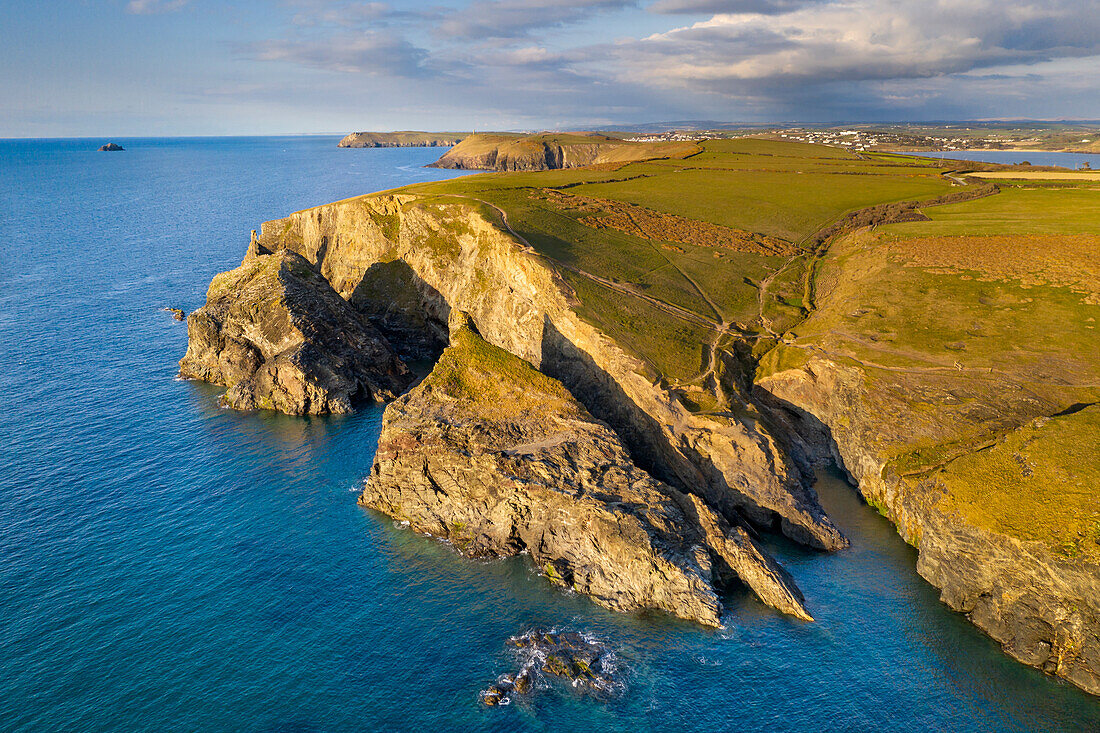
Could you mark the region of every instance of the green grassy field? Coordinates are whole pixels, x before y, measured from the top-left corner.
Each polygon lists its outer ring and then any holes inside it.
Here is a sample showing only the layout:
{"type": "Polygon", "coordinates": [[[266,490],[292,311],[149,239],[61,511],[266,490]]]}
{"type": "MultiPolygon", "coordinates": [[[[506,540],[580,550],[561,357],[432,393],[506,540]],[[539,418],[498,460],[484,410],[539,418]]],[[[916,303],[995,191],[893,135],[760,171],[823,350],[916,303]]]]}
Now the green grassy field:
{"type": "MultiPolygon", "coordinates": [[[[736,323],[750,331],[760,329],[759,284],[779,269],[787,268],[762,300],[769,320],[785,326],[803,317],[804,265],[799,243],[852,210],[874,204],[906,200],[928,200],[952,191],[952,182],[941,175],[946,170],[921,159],[863,157],[847,151],[797,143],[759,139],[704,141],[701,153],[681,159],[654,160],[588,169],[480,175],[400,189],[442,202],[458,198],[485,203],[506,213],[509,225],[543,255],[562,264],[618,284],[640,294],[676,305],[715,323],[736,323]],[[595,228],[581,221],[594,214],[555,204],[539,194],[544,189],[644,207],[649,210],[786,240],[796,255],[771,256],[720,248],[642,238],[611,228],[595,228]]],[[[673,380],[689,380],[699,372],[699,343],[691,347],[692,355],[670,357],[660,338],[647,334],[661,332],[681,344],[691,331],[691,338],[706,340],[705,328],[587,279],[576,286],[582,299],[600,306],[584,309],[634,350],[673,380]]]]}
{"type": "Polygon", "coordinates": [[[1062,187],[1036,188],[1029,186],[1009,186],[1002,182],[1002,193],[989,198],[929,208],[925,213],[932,219],[928,222],[899,224],[884,226],[883,231],[897,236],[912,237],[1007,234],[1018,235],[1049,234],[1100,234],[1100,190],[1090,187],[1062,187]]]}
{"type": "Polygon", "coordinates": [[[923,210],[930,220],[893,224],[847,234],[833,241],[814,268],[815,310],[788,332],[788,342],[773,349],[759,362],[758,379],[821,356],[862,369],[868,396],[865,406],[878,428],[872,440],[896,472],[940,481],[944,509],[961,512],[969,522],[1027,541],[1041,541],[1059,554],[1096,561],[1097,508],[1100,504],[1100,463],[1092,459],[1097,436],[1095,408],[1047,421],[1035,419],[1100,401],[1100,191],[1077,188],[1036,189],[1010,186],[990,197],[923,210]]]}
{"type": "Polygon", "coordinates": [[[1095,558],[1100,463],[1092,461],[1097,437],[1097,408],[1077,409],[1100,401],[1100,187],[1001,182],[1000,191],[980,199],[921,208],[927,219],[845,231],[811,248],[817,233],[863,207],[902,201],[927,201],[967,189],[944,174],[959,171],[957,162],[843,150],[775,140],[743,139],[705,141],[696,155],[574,170],[481,175],[408,187],[419,207],[464,203],[518,234],[559,270],[580,301],[578,314],[653,367],[653,375],[681,389],[683,404],[696,413],[731,409],[725,398],[705,386],[713,342],[738,355],[739,363],[759,378],[823,358],[861,370],[868,418],[878,427],[871,446],[907,482],[936,478],[945,488],[943,508],[961,513],[973,524],[1046,545],[1068,557],[1095,558]],[[776,248],[749,251],[757,235],[776,248]]]}

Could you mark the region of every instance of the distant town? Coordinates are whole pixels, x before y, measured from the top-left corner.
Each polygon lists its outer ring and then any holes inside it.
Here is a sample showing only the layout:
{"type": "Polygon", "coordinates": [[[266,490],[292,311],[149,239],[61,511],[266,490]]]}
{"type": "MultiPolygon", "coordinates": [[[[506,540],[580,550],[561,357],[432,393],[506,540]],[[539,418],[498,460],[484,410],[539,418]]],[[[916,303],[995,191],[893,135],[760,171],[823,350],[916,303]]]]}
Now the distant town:
{"type": "Polygon", "coordinates": [[[838,127],[809,127],[694,130],[675,129],[666,132],[628,135],[628,139],[639,142],[696,141],[708,139],[753,136],[767,136],[785,140],[826,145],[858,151],[925,151],[929,152],[977,149],[996,150],[1017,150],[1022,149],[1100,152],[1100,128],[1090,125],[1072,123],[1058,124],[1013,125],[986,123],[955,123],[942,126],[916,125],[897,125],[838,127]]]}

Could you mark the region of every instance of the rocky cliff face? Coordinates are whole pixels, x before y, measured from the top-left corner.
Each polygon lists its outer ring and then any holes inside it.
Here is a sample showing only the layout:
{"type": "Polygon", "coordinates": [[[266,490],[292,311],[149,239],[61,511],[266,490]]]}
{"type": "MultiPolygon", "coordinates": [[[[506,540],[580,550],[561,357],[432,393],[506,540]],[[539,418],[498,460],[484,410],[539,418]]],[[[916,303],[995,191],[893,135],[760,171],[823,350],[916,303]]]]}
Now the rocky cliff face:
{"type": "Polygon", "coordinates": [[[366,282],[378,288],[378,273],[400,260],[417,282],[415,312],[426,313],[438,324],[452,308],[467,312],[485,340],[522,358],[563,383],[595,417],[610,424],[625,441],[635,460],[666,482],[697,494],[733,522],[746,518],[759,526],[775,527],[800,542],[832,550],[847,543],[821,509],[814,494],[762,424],[750,418],[717,418],[692,414],[654,377],[651,368],[576,315],[569,290],[553,269],[467,205],[427,202],[408,196],[374,196],[318,207],[264,225],[260,242],[269,249],[291,248],[315,265],[341,296],[354,301],[366,282]]]}
{"type": "Polygon", "coordinates": [[[343,148],[379,148],[402,147],[450,147],[456,145],[463,139],[463,135],[447,133],[401,132],[382,133],[372,132],[353,132],[341,139],[337,146],[343,148]]]}
{"type": "Polygon", "coordinates": [[[551,581],[588,595],[602,605],[624,612],[653,608],[708,625],[717,625],[722,606],[714,588],[740,579],[764,601],[786,613],[811,621],[798,591],[785,572],[762,551],[743,527],[732,528],[702,502],[652,478],[633,464],[615,432],[596,419],[559,383],[510,353],[487,343],[473,331],[465,315],[454,311],[451,343],[427,380],[387,407],[375,462],[359,502],[409,523],[415,530],[446,539],[467,556],[506,556],[526,552],[551,581]]]}
{"type": "MultiPolygon", "coordinates": [[[[940,427],[919,422],[937,416],[915,413],[901,395],[871,384],[860,368],[812,357],[805,366],[779,372],[759,381],[758,395],[786,428],[793,452],[809,463],[833,459],[844,468],[866,500],[895,522],[902,536],[919,550],[918,573],[941,590],[941,599],[953,609],[963,613],[1000,643],[1017,660],[1063,677],[1093,694],[1100,694],[1100,567],[1083,552],[1075,558],[1056,552],[1042,542],[1021,540],[970,521],[952,501],[952,463],[967,460],[966,455],[945,461],[942,468],[914,475],[902,475],[891,462],[890,444],[940,427]]],[[[1026,475],[1029,468],[1021,446],[1036,439],[1031,435],[1010,452],[1005,463],[1018,465],[1026,475]]],[[[1002,405],[1002,412],[1052,410],[1022,394],[1026,406],[1002,405]]],[[[963,404],[964,409],[973,410],[980,406],[963,404]]]]}
{"type": "Polygon", "coordinates": [[[292,414],[347,413],[359,399],[385,400],[394,398],[408,387],[413,377],[382,335],[337,294],[316,269],[300,255],[285,250],[269,255],[254,242],[240,268],[216,276],[210,285],[205,306],[188,316],[189,348],[180,363],[180,375],[227,386],[224,403],[238,409],[269,408],[292,414]]]}
{"type": "Polygon", "coordinates": [[[574,168],[607,163],[621,163],[698,152],[698,148],[689,143],[640,144],[600,135],[534,135],[526,137],[476,134],[467,137],[430,166],[449,169],[511,171],[535,171],[574,168]]]}

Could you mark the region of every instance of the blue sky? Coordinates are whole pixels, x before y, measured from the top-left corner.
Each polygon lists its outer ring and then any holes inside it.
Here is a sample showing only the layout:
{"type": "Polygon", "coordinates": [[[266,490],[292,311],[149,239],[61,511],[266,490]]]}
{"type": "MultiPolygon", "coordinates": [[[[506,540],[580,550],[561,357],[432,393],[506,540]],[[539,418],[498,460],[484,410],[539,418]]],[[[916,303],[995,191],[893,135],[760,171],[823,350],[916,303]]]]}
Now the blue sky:
{"type": "Polygon", "coordinates": [[[1097,119],[1100,115],[1100,6],[1096,0],[459,0],[396,2],[332,0],[250,0],[228,3],[200,0],[59,0],[43,2],[0,1],[0,95],[0,137],[193,135],[340,132],[356,129],[530,129],[696,119],[754,122],[1016,118],[1097,119]]]}

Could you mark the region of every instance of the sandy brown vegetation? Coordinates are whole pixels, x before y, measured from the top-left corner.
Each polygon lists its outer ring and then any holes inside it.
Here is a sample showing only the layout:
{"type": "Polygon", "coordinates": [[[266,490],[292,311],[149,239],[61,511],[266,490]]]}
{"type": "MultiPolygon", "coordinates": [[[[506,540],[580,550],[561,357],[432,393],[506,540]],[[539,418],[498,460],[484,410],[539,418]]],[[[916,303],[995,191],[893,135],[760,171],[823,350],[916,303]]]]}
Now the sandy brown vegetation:
{"type": "Polygon", "coordinates": [[[1089,235],[1047,235],[1003,236],[958,236],[900,239],[889,244],[890,252],[910,265],[940,272],[957,274],[963,271],[977,272],[979,281],[1000,280],[1013,281],[1026,288],[1042,285],[1064,287],[1083,295],[1086,304],[1100,304],[1100,237],[1089,235]]]}
{"type": "MultiPolygon", "coordinates": [[[[665,213],[629,203],[565,193],[550,189],[544,189],[535,196],[558,207],[591,213],[579,220],[582,224],[597,229],[614,229],[646,240],[755,253],[765,255],[791,255],[796,250],[791,243],[778,238],[665,213]]],[[[666,248],[682,252],[684,249],[666,244],[666,248]]]]}

